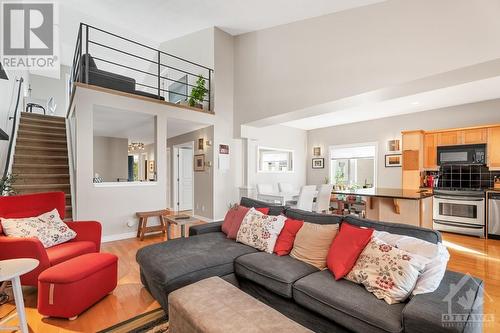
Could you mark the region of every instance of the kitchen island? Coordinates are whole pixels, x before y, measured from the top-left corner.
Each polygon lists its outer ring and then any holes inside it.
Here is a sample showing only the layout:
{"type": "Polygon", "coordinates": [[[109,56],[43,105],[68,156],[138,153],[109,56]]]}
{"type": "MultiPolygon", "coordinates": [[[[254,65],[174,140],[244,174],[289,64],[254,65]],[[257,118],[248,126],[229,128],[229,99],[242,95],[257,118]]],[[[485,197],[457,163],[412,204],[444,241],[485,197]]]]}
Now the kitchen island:
{"type": "Polygon", "coordinates": [[[379,221],[400,223],[429,228],[432,228],[432,190],[426,190],[397,189],[385,188],[360,188],[362,189],[342,190],[333,190],[332,194],[336,195],[357,196],[361,196],[366,203],[366,218],[379,221]]]}

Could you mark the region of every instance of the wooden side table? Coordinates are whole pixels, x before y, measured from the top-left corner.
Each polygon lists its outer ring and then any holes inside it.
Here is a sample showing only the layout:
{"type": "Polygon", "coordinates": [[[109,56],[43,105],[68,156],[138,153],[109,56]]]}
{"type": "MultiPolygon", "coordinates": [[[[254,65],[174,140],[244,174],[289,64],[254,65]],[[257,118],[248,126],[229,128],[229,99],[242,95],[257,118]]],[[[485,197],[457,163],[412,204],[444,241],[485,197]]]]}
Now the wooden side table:
{"type": "Polygon", "coordinates": [[[184,214],[181,214],[177,215],[173,215],[165,216],[165,218],[169,225],[172,224],[177,225],[181,227],[181,237],[187,237],[186,228],[188,226],[192,224],[201,221],[198,219],[184,214]],[[185,218],[180,218],[180,217],[184,217],[185,218]]]}
{"type": "Polygon", "coordinates": [[[165,216],[171,213],[167,208],[163,210],[144,212],[137,212],[136,214],[139,219],[139,221],[137,233],[137,237],[142,241],[146,233],[161,231],[163,235],[167,234],[167,240],[170,239],[170,234],[169,230],[168,225],[165,221],[165,216]],[[158,217],[160,221],[160,225],[156,226],[147,226],[147,222],[149,217],[158,217]]]}
{"type": "Polygon", "coordinates": [[[0,321],[0,331],[3,330],[11,331],[19,329],[22,333],[29,333],[25,312],[22,290],[20,280],[20,276],[29,272],[36,268],[39,264],[39,260],[28,258],[22,258],[18,259],[13,259],[0,261],[0,282],[11,280],[17,313],[19,320],[19,326],[3,326],[14,317],[16,313],[10,315],[0,321]]]}

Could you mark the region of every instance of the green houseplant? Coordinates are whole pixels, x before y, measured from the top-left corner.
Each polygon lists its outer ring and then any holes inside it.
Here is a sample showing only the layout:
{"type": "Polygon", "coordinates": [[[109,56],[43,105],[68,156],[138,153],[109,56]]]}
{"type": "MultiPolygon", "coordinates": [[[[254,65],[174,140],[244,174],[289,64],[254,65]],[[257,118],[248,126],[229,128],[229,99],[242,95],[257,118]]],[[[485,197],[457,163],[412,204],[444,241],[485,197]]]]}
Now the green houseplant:
{"type": "Polygon", "coordinates": [[[206,81],[202,75],[199,75],[197,80],[196,83],[195,87],[192,88],[191,94],[188,101],[190,106],[193,107],[203,108],[202,104],[205,96],[207,94],[208,90],[205,86],[205,81],[206,81]]]}
{"type": "Polygon", "coordinates": [[[9,174],[1,178],[0,179],[0,196],[7,196],[15,194],[15,192],[12,186],[12,184],[14,181],[14,177],[10,174],[9,174]]]}

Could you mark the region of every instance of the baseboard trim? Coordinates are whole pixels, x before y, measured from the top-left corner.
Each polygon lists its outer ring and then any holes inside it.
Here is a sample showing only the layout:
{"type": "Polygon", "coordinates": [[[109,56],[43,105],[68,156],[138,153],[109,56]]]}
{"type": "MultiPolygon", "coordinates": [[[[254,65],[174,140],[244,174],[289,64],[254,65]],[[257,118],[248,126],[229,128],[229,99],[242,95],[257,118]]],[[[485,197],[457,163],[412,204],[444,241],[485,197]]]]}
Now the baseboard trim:
{"type": "Polygon", "coordinates": [[[130,232],[119,234],[115,234],[102,236],[101,241],[103,243],[121,240],[127,239],[134,238],[137,236],[137,232],[135,230],[134,232],[130,232]]]}

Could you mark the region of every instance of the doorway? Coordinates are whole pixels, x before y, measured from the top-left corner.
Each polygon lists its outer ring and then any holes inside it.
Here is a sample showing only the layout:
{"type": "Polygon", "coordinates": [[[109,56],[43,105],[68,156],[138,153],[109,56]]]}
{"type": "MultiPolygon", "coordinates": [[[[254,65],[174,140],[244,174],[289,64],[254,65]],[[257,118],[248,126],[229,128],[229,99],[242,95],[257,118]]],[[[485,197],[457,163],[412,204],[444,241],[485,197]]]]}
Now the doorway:
{"type": "Polygon", "coordinates": [[[173,148],[174,157],[173,162],[173,182],[174,186],[173,191],[173,206],[176,211],[180,211],[193,210],[194,194],[194,172],[193,168],[194,150],[194,142],[189,142],[179,145],[175,145],[173,148]]]}

